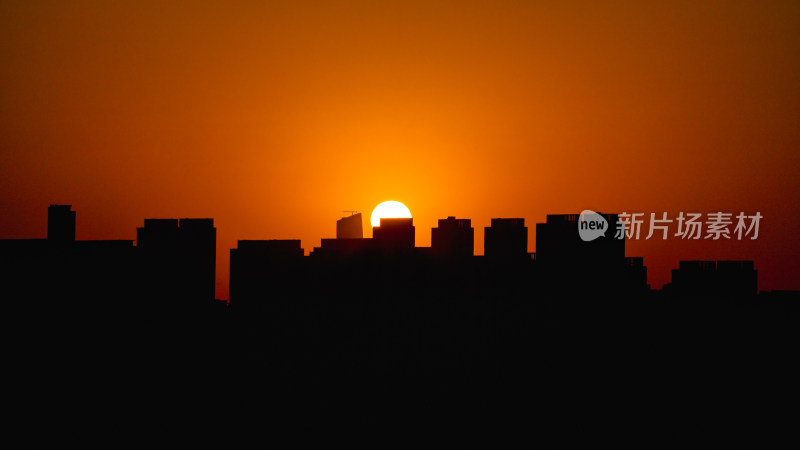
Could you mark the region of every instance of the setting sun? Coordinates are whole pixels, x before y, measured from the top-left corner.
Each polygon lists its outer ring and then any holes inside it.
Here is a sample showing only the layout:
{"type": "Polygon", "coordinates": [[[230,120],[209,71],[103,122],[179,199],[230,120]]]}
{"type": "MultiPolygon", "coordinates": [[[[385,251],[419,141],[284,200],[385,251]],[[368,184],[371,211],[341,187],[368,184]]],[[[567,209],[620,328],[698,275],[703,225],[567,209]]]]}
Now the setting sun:
{"type": "Polygon", "coordinates": [[[371,225],[374,227],[380,227],[380,218],[412,218],[410,211],[403,203],[396,201],[386,201],[379,204],[373,211],[371,217],[371,225]]]}

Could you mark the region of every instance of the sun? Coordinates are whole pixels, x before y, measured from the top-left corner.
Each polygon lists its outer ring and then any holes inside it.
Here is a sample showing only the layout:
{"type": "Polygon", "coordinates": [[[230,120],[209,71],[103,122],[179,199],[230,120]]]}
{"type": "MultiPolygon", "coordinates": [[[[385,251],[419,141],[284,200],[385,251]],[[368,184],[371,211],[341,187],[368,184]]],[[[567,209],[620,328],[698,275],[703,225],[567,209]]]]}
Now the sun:
{"type": "Polygon", "coordinates": [[[386,201],[379,204],[373,211],[371,217],[371,225],[374,227],[380,227],[380,218],[410,218],[412,217],[409,209],[403,204],[397,201],[386,201]]]}

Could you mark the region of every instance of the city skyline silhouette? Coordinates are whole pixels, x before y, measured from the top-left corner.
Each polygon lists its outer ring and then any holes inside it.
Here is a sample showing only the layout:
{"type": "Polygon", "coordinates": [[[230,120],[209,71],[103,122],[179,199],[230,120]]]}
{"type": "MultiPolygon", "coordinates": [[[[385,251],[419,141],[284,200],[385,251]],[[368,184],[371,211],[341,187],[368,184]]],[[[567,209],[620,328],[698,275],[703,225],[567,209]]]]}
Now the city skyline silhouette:
{"type": "MultiPolygon", "coordinates": [[[[674,233],[677,228],[676,221],[677,213],[670,218],[671,227],[665,235],[669,237],[660,242],[657,235],[655,239],[645,238],[648,233],[648,217],[644,218],[643,230],[639,238],[634,240],[626,239],[630,244],[634,244],[638,249],[661,246],[668,244],[675,248],[688,248],[693,249],[686,251],[685,256],[677,255],[676,259],[667,261],[667,269],[662,269],[663,273],[659,273],[654,277],[652,270],[647,274],[647,283],[655,289],[660,289],[671,282],[673,273],[681,261],[696,261],[743,260],[735,258],[725,258],[719,256],[728,254],[730,248],[739,246],[749,248],[758,243],[757,239],[751,240],[746,234],[744,239],[737,239],[734,228],[736,212],[729,212],[732,222],[725,228],[729,233],[733,233],[733,239],[728,238],[717,242],[704,238],[706,235],[704,214],[701,214],[699,236],[688,240],[674,233]],[[714,245],[708,254],[699,253],[691,247],[692,243],[710,244],[714,245]]],[[[228,248],[224,248],[224,243],[217,242],[215,265],[220,268],[215,279],[215,297],[221,300],[228,300],[228,279],[225,274],[229,271],[228,248]]],[[[343,216],[336,221],[337,225],[332,234],[338,236],[340,232],[339,228],[341,224],[346,221],[352,226],[356,218],[360,222],[362,238],[371,238],[373,227],[364,224],[368,220],[358,211],[345,211],[353,217],[343,216]],[[362,231],[365,227],[368,232],[362,231]]],[[[421,243],[420,247],[430,247],[433,241],[431,232],[415,227],[414,242],[421,243]]],[[[473,254],[477,256],[484,255],[485,248],[484,233],[473,233],[473,254]]],[[[539,224],[529,231],[525,240],[530,241],[527,245],[529,253],[536,253],[535,236],[539,229],[539,224]]],[[[761,290],[797,290],[791,288],[792,283],[773,285],[760,285],[761,290]]],[[[318,245],[308,244],[303,245],[301,241],[301,248],[306,256],[311,254],[318,245]]],[[[611,224],[605,240],[609,240],[614,233],[616,225],[611,224]]],[[[267,237],[261,236],[262,239],[275,239],[292,238],[291,232],[281,237],[267,237]]],[[[315,240],[323,243],[332,239],[323,235],[315,240]]],[[[46,220],[45,224],[39,223],[33,228],[48,229],[46,220]]],[[[554,216],[579,216],[575,214],[558,215],[547,214],[546,217],[554,216]]],[[[99,234],[112,238],[102,231],[99,234]]],[[[239,239],[234,239],[232,249],[239,239]]],[[[482,228],[490,228],[491,222],[482,228]]],[[[138,239],[130,239],[135,243],[138,239]]],[[[438,227],[432,226],[431,231],[438,227]]],[[[70,212],[75,215],[75,210],[70,212]]],[[[78,227],[77,232],[82,231],[78,227]]],[[[494,218],[490,221],[498,220],[494,218]]],[[[748,251],[748,255],[753,254],[748,251]]]]}
{"type": "MultiPolygon", "coordinates": [[[[687,401],[708,393],[705,379],[725,376],[710,392],[716,407],[727,403],[725,392],[745,378],[760,380],[764,374],[781,386],[787,375],[780,354],[797,346],[800,291],[758,291],[758,266],[752,261],[682,261],[663,290],[650,289],[644,258],[627,255],[624,239],[581,240],[578,215],[548,215],[547,222],[537,224],[537,253],[528,252],[527,227],[523,218],[495,218],[487,229],[485,255],[474,255],[474,230],[469,219],[446,217],[432,231],[432,247],[415,245],[413,218],[382,218],[370,238],[350,237],[362,233],[347,215],[340,219],[338,238],[326,239],[307,256],[296,239],[240,240],[230,252],[230,302],[215,299],[216,227],[212,218],[146,219],[135,240],[76,240],[76,216],[70,205],[49,205],[46,239],[0,239],[0,280],[14,300],[7,306],[17,321],[11,329],[24,339],[16,349],[26,369],[44,374],[63,366],[65,380],[91,392],[113,389],[116,383],[136,380],[131,393],[147,399],[174,388],[207,390],[210,383],[232,381],[229,395],[264,400],[288,414],[311,414],[311,420],[334,423],[333,410],[368,424],[379,419],[369,412],[395,417],[418,413],[417,402],[427,402],[435,408],[421,415],[445,413],[444,424],[475,420],[486,425],[514,419],[518,398],[537,401],[536,411],[566,413],[573,401],[610,401],[604,389],[613,389],[617,402],[636,402],[643,389],[653,404],[687,401]],[[86,386],[88,373],[111,370],[119,374],[86,386]],[[665,368],[633,380],[625,375],[631,371],[651,370],[665,368]],[[663,393],[647,389],[651,383],[671,383],[663,393]],[[701,373],[682,380],[672,378],[686,369],[701,373]],[[485,408],[502,410],[498,416],[486,415],[485,408]]],[[[612,225],[620,221],[619,214],[596,213],[612,225]]],[[[755,398],[737,400],[756,405],[755,398]]]]}
{"type": "MultiPolygon", "coordinates": [[[[386,219],[385,233],[405,233],[400,246],[433,254],[455,252],[462,256],[492,256],[501,254],[508,258],[514,252],[524,258],[531,258],[536,261],[536,245],[530,253],[528,228],[524,224],[525,219],[492,218],[490,226],[484,228],[486,235],[498,227],[519,227],[515,238],[506,237],[502,240],[484,241],[484,249],[480,253],[475,250],[475,234],[470,219],[456,219],[453,215],[439,220],[439,227],[432,227],[430,234],[430,246],[416,246],[416,229],[413,225],[413,219],[386,219]],[[457,237],[459,229],[467,230],[468,234],[457,237]],[[392,232],[392,226],[398,231],[392,232]],[[406,226],[407,232],[401,231],[406,226]]],[[[244,240],[249,242],[278,241],[296,242],[299,255],[314,256],[315,252],[325,252],[326,248],[336,251],[359,251],[369,246],[371,241],[381,241],[381,237],[364,237],[362,213],[355,211],[346,211],[351,216],[344,216],[336,221],[336,239],[321,238],[321,246],[304,249],[299,239],[280,239],[244,240]]],[[[213,218],[195,219],[159,219],[149,218],[144,220],[145,226],[137,228],[137,239],[108,241],[139,248],[147,248],[148,236],[158,239],[176,239],[180,230],[179,223],[189,226],[194,223],[201,224],[214,230],[213,244],[205,251],[215,253],[214,259],[206,264],[210,268],[211,280],[205,281],[206,285],[216,285],[220,278],[216,273],[218,258],[216,254],[216,230],[213,226],[213,218]]],[[[586,246],[591,247],[598,244],[580,243],[577,239],[579,214],[548,214],[546,223],[536,224],[537,232],[543,235],[540,241],[546,250],[545,259],[557,258],[565,261],[585,256],[589,264],[596,255],[575,253],[557,256],[549,254],[564,250],[557,247],[563,244],[565,238],[575,238],[576,249],[586,246]],[[560,223],[560,230],[553,236],[554,227],[560,223]]],[[[48,209],[47,232],[47,242],[75,242],[77,211],[71,210],[72,206],[51,204],[48,209]]],[[[618,254],[624,256],[626,239],[611,238],[620,227],[616,214],[596,213],[611,219],[600,245],[618,247],[618,254]]],[[[706,258],[698,260],[679,260],[679,267],[671,270],[672,277],[687,263],[698,263],[701,268],[712,267],[703,262],[728,261],[732,262],[736,260],[715,260],[706,258]]],[[[642,267],[641,284],[651,289],[647,276],[647,270],[642,257],[628,258],[628,263],[642,267]]],[[[12,243],[22,244],[29,239],[0,239],[12,243]]],[[[219,299],[217,288],[211,288],[210,298],[219,299]]],[[[373,230],[370,234],[382,231],[380,227],[367,227],[373,230]]],[[[662,287],[669,290],[672,283],[668,282],[662,287]]],[[[758,290],[754,287],[750,291],[755,294],[758,290]]],[[[42,241],[34,237],[31,242],[42,241]]],[[[88,244],[94,240],[82,240],[88,244]]],[[[221,300],[228,301],[225,295],[221,300]]],[[[748,261],[751,267],[754,261],[748,261]]],[[[776,289],[783,292],[788,289],[776,289]]]]}

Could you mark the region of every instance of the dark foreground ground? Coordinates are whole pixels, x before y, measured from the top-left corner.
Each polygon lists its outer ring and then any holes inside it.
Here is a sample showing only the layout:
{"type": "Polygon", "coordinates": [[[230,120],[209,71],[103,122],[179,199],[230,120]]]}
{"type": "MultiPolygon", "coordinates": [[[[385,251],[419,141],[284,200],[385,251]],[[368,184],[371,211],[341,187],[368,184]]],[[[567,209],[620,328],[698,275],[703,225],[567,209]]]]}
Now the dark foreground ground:
{"type": "Polygon", "coordinates": [[[519,427],[567,436],[640,432],[663,436],[694,430],[730,430],[726,433],[792,427],[798,391],[798,297],[792,293],[736,298],[698,297],[677,298],[655,293],[627,298],[546,294],[537,297],[521,290],[486,289],[453,296],[445,292],[386,291],[376,295],[303,296],[267,304],[259,311],[241,311],[221,304],[186,315],[174,309],[161,316],[140,313],[108,316],[89,311],[54,314],[40,312],[36,320],[8,321],[10,392],[19,401],[17,413],[23,422],[70,423],[78,418],[113,429],[136,423],[141,432],[185,421],[253,430],[277,426],[322,427],[400,426],[409,427],[519,427]]]}

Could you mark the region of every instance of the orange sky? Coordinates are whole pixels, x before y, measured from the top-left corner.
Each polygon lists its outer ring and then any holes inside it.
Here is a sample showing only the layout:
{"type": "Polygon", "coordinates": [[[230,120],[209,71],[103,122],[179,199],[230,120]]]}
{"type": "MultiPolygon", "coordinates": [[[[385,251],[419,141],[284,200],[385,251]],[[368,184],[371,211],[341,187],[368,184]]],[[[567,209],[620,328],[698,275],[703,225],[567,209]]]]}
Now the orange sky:
{"type": "Polygon", "coordinates": [[[651,284],[660,288],[680,259],[755,259],[760,289],[800,289],[800,239],[797,234],[800,151],[800,11],[799,2],[698,2],[364,1],[303,1],[267,2],[137,1],[122,5],[104,1],[3,1],[0,11],[0,238],[43,237],[46,233],[47,204],[71,203],[78,212],[78,239],[132,239],[145,217],[214,217],[218,231],[218,297],[227,298],[228,252],[237,239],[300,238],[306,251],[335,234],[335,221],[347,209],[369,213],[381,200],[404,201],[416,219],[418,245],[430,245],[430,228],[447,215],[471,218],[476,228],[476,248],[482,253],[483,229],[493,217],[524,217],[530,228],[530,251],[535,251],[534,225],[550,213],[577,213],[586,208],[607,212],[762,212],[761,235],[757,241],[639,241],[628,244],[628,255],[644,256],[651,284]]]}

